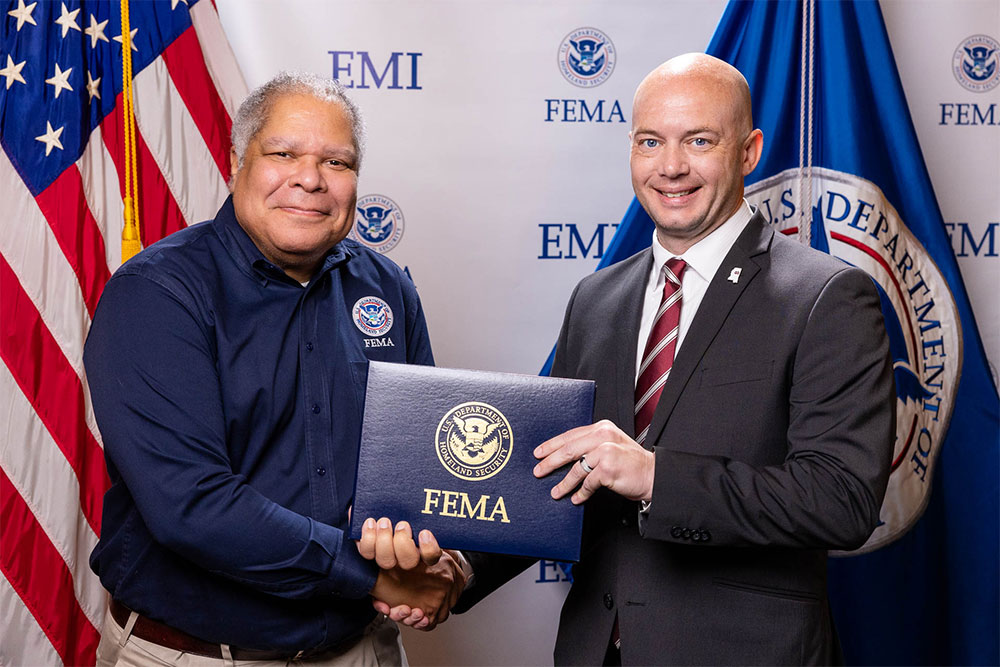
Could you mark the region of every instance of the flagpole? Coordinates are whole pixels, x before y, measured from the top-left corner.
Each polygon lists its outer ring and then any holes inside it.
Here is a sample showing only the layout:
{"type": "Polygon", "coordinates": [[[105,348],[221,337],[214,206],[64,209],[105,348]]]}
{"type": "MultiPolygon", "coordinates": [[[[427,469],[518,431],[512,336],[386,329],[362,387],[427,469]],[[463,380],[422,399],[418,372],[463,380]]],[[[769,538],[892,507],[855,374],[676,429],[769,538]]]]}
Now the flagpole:
{"type": "Polygon", "coordinates": [[[811,214],[813,190],[812,185],[813,133],[814,108],[813,99],[814,75],[814,19],[815,13],[814,0],[802,0],[800,62],[800,115],[799,138],[799,221],[797,239],[804,245],[811,245],[812,237],[812,218],[811,214]]]}

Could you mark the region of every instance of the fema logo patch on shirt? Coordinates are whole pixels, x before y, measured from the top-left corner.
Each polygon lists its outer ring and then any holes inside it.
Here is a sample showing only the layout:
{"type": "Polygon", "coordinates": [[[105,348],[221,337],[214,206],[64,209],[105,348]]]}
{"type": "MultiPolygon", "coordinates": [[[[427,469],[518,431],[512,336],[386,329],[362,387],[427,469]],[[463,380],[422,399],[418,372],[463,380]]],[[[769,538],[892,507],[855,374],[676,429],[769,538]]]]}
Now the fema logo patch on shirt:
{"type": "Polygon", "coordinates": [[[609,78],[615,68],[616,56],[614,45],[606,34],[594,28],[585,27],[574,30],[563,39],[558,52],[558,62],[560,70],[565,78],[574,85],[586,88],[600,85],[609,78]]]}
{"type": "Polygon", "coordinates": [[[393,314],[387,302],[377,296],[366,296],[358,300],[354,305],[352,310],[354,322],[361,332],[368,336],[382,336],[390,330],[393,324],[393,314]]]}
{"type": "Polygon", "coordinates": [[[404,218],[400,208],[392,199],[378,194],[370,194],[358,199],[355,221],[350,232],[349,237],[378,252],[383,254],[388,252],[398,244],[403,234],[404,226],[404,218]]]}
{"type": "Polygon", "coordinates": [[[989,36],[980,34],[971,36],[962,42],[954,52],[952,63],[952,70],[956,79],[963,87],[974,92],[986,92],[996,87],[1000,82],[1000,43],[995,39],[989,36]]]}

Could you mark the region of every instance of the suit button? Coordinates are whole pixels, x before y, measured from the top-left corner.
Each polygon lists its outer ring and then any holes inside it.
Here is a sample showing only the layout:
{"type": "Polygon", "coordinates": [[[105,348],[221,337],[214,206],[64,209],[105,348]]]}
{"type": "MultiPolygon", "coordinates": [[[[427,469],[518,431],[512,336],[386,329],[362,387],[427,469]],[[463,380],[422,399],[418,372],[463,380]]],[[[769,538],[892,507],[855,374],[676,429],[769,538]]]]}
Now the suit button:
{"type": "Polygon", "coordinates": [[[677,526],[672,526],[670,533],[671,537],[676,538],[680,538],[682,534],[681,528],[677,526]]]}
{"type": "Polygon", "coordinates": [[[691,536],[691,540],[695,542],[701,541],[702,537],[702,535],[701,531],[697,530],[696,530],[692,532],[691,536]]]}
{"type": "Polygon", "coordinates": [[[682,532],[682,538],[688,540],[692,539],[691,538],[691,530],[687,528],[684,528],[682,532]]]}
{"type": "Polygon", "coordinates": [[[627,527],[629,524],[629,522],[628,518],[624,517],[622,517],[621,520],[621,525],[627,527]]]}
{"type": "Polygon", "coordinates": [[[701,533],[701,537],[702,541],[710,541],[711,537],[710,531],[706,530],[702,530],[701,533]]]}
{"type": "Polygon", "coordinates": [[[606,593],[603,597],[603,601],[604,605],[608,610],[612,609],[614,605],[612,596],[610,593],[606,593]]]}

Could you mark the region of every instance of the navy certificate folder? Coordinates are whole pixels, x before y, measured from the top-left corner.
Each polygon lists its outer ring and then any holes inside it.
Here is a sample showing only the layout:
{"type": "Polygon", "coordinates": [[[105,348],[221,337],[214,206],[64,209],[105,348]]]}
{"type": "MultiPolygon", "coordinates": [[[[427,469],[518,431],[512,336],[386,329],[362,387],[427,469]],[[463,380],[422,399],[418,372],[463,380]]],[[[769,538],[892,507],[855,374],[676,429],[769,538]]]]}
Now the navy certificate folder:
{"type": "Polygon", "coordinates": [[[369,368],[351,528],[351,539],[360,539],[362,522],[368,517],[410,521],[414,534],[430,528],[443,548],[463,549],[575,562],[579,557],[583,507],[573,505],[568,497],[554,501],[549,491],[563,476],[565,469],[538,480],[531,472],[538,461],[531,453],[538,444],[571,428],[592,423],[594,382],[492,372],[449,369],[372,361],[369,368]]]}

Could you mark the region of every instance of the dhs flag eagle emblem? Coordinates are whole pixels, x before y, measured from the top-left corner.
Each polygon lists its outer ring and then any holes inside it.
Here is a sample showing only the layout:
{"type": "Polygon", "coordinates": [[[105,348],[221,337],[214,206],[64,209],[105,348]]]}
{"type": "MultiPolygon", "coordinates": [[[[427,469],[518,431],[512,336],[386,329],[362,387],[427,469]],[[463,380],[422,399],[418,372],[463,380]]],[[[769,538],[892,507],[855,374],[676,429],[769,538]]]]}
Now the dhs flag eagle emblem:
{"type": "Polygon", "coordinates": [[[401,209],[392,199],[378,194],[371,194],[358,199],[354,224],[350,232],[349,237],[384,255],[397,245],[402,238],[404,226],[404,219],[401,209]]]}
{"type": "MultiPolygon", "coordinates": [[[[890,346],[896,390],[896,436],[889,484],[877,528],[859,552],[871,551],[893,541],[918,519],[926,503],[934,471],[954,405],[962,359],[960,322],[957,308],[946,281],[937,265],[878,186],[856,175],[814,166],[811,223],[814,246],[853,266],[865,269],[877,287],[890,346]]],[[[791,169],[747,187],[746,196],[777,229],[786,234],[796,234],[799,169],[791,169]]],[[[831,332],[831,346],[836,344],[835,332],[831,332]]]]}

